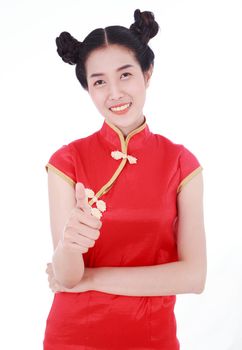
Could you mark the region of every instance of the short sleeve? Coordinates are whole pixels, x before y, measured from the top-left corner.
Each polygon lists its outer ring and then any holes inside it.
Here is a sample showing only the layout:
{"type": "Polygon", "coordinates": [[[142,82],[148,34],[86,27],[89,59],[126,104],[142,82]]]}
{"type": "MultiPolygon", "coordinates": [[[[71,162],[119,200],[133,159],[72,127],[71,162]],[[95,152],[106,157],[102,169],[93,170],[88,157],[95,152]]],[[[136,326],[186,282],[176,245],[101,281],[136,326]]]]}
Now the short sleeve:
{"type": "Polygon", "coordinates": [[[76,181],[76,174],[75,167],[73,150],[71,149],[69,145],[64,145],[52,154],[49,160],[45,166],[46,171],[51,170],[53,171],[60,176],[66,181],[72,185],[75,185],[76,181]]]}
{"type": "Polygon", "coordinates": [[[179,162],[180,175],[179,184],[177,189],[177,193],[179,193],[186,184],[195,176],[203,170],[203,169],[199,161],[195,155],[185,147],[183,145],[182,147],[182,151],[180,155],[179,162]]]}

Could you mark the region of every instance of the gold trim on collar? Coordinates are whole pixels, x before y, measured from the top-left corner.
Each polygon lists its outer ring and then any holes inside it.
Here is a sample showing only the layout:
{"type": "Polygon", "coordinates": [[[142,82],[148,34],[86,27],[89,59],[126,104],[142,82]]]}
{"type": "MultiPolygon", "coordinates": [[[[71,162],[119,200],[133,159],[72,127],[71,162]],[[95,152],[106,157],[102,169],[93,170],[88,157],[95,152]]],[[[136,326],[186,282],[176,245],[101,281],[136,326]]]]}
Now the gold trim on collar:
{"type": "Polygon", "coordinates": [[[126,154],[127,154],[127,149],[128,143],[132,136],[138,133],[143,130],[146,126],[147,122],[145,117],[145,120],[142,125],[132,131],[124,138],[124,136],[121,130],[113,124],[106,119],[105,120],[105,121],[118,135],[120,139],[121,145],[121,151],[126,154]]]}
{"type": "MultiPolygon", "coordinates": [[[[124,136],[121,130],[113,124],[105,119],[105,122],[118,134],[121,144],[121,151],[125,154],[127,155],[127,152],[128,144],[130,140],[133,136],[141,131],[147,126],[146,117],[145,120],[142,125],[132,131],[128,134],[126,138],[124,138],[124,136]]],[[[117,169],[111,178],[95,195],[98,198],[102,195],[107,193],[111,188],[114,182],[120,174],[128,160],[127,158],[123,158],[117,169]]],[[[91,206],[93,203],[92,199],[89,203],[91,206]]]]}

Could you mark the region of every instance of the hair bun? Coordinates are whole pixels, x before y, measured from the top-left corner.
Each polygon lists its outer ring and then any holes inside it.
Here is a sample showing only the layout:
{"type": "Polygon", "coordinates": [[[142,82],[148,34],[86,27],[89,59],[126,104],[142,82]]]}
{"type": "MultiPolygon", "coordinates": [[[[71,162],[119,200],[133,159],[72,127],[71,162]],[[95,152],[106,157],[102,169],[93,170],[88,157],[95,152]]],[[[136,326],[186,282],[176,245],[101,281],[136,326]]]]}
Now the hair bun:
{"type": "Polygon", "coordinates": [[[134,17],[135,21],[130,27],[129,29],[137,36],[138,36],[142,43],[147,44],[148,44],[149,40],[154,37],[157,33],[159,29],[159,25],[158,24],[155,20],[154,15],[152,12],[146,11],[141,12],[139,9],[136,9],[134,13],[134,17]]]}
{"type": "Polygon", "coordinates": [[[72,65],[76,64],[80,59],[80,51],[82,44],[82,42],[80,42],[76,39],[69,34],[71,33],[66,32],[62,32],[56,39],[57,51],[60,57],[61,57],[63,61],[72,65]]]}

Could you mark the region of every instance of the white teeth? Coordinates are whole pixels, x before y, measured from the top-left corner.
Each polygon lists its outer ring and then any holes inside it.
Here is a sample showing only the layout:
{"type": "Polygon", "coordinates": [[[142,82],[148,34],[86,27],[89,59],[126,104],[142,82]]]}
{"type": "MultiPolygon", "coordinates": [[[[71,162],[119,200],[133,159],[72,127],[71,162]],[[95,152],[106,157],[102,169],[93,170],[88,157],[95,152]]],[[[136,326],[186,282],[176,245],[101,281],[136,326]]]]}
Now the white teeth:
{"type": "Polygon", "coordinates": [[[109,108],[113,111],[121,111],[127,108],[132,104],[130,103],[128,104],[126,104],[122,106],[118,107],[114,107],[112,108],[113,107],[109,108]]]}

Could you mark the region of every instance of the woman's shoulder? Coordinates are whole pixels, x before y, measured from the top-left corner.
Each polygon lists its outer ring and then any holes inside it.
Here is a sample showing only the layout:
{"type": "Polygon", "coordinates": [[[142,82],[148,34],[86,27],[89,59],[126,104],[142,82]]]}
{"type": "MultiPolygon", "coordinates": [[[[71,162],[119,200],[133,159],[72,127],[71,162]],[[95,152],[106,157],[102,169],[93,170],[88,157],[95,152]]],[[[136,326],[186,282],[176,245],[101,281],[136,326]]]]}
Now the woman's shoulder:
{"type": "Polygon", "coordinates": [[[167,151],[179,153],[183,151],[184,145],[175,141],[171,138],[164,135],[160,133],[153,133],[154,137],[158,143],[160,147],[161,147],[167,151]]]}
{"type": "Polygon", "coordinates": [[[90,143],[91,143],[98,138],[97,137],[98,131],[96,131],[91,134],[87,135],[77,139],[72,140],[67,144],[70,149],[75,149],[77,150],[83,147],[89,147],[90,143]]]}
{"type": "Polygon", "coordinates": [[[201,172],[203,169],[198,157],[189,149],[191,148],[186,146],[182,143],[178,143],[167,137],[163,135],[156,133],[154,136],[159,144],[161,160],[166,164],[166,168],[176,172],[179,179],[178,182],[177,192],[180,192],[183,186],[184,185],[197,174],[201,172]]]}
{"type": "Polygon", "coordinates": [[[78,161],[82,155],[86,153],[86,151],[90,148],[90,144],[96,137],[97,132],[92,133],[92,134],[76,139],[66,142],[59,147],[56,148],[50,155],[48,160],[45,165],[46,170],[48,173],[48,169],[52,169],[59,174],[65,176],[68,180],[72,182],[76,182],[76,169],[78,161]]]}
{"type": "Polygon", "coordinates": [[[181,163],[185,163],[189,164],[190,163],[195,164],[198,166],[200,165],[197,157],[195,154],[186,143],[180,143],[173,140],[173,139],[163,135],[164,134],[156,133],[154,134],[153,134],[159,146],[161,153],[165,159],[172,161],[176,161],[181,164],[181,163]]]}

